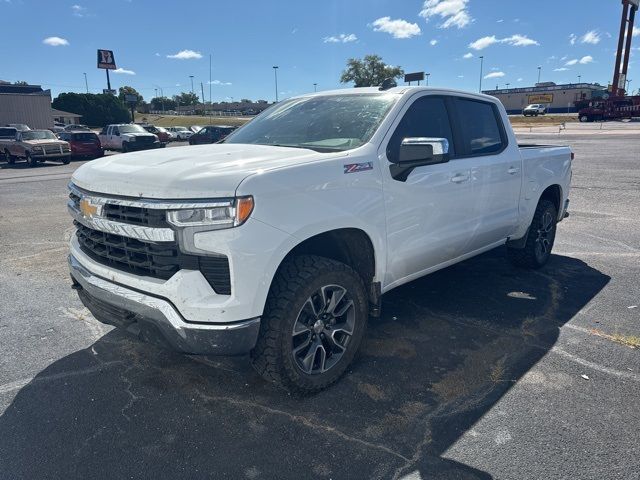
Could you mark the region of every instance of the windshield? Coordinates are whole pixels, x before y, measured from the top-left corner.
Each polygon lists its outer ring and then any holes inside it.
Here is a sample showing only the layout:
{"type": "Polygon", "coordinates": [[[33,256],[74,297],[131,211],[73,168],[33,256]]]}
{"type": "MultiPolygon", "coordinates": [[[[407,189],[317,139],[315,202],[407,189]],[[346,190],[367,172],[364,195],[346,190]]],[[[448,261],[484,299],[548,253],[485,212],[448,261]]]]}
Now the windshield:
{"type": "Polygon", "coordinates": [[[147,133],[141,126],[137,125],[123,125],[119,127],[120,134],[121,133],[147,133]]]}
{"type": "Polygon", "coordinates": [[[55,140],[57,139],[54,134],[50,131],[46,130],[33,130],[29,131],[22,132],[22,140],[44,140],[48,139],[55,140]]]}
{"type": "Polygon", "coordinates": [[[277,104],[249,123],[226,138],[225,143],[237,143],[282,146],[298,148],[307,148],[319,151],[343,151],[359,147],[369,140],[397,99],[397,94],[370,94],[318,96],[294,99],[277,104]]]}
{"type": "Polygon", "coordinates": [[[185,127],[175,127],[175,130],[178,131],[187,131],[189,130],[185,127]]]}

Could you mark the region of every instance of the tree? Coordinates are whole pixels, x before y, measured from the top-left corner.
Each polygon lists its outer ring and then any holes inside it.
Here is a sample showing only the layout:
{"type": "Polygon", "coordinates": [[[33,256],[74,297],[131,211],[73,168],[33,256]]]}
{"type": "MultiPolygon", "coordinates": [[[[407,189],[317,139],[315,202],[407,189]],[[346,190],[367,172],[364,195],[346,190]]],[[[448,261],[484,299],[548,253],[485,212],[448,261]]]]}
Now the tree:
{"type": "Polygon", "coordinates": [[[130,116],[128,110],[118,97],[108,94],[93,94],[61,93],[52,103],[53,108],[78,114],[82,116],[82,122],[93,127],[101,127],[113,123],[126,123],[130,121],[130,116]]]}
{"type": "Polygon", "coordinates": [[[200,103],[199,98],[196,94],[189,92],[182,92],[182,93],[173,97],[174,100],[181,106],[187,106],[196,105],[200,103]]]}
{"type": "Polygon", "coordinates": [[[164,97],[156,97],[151,99],[150,104],[151,106],[151,110],[156,111],[176,110],[176,102],[170,98],[164,97]]]}
{"type": "Polygon", "coordinates": [[[355,87],[362,87],[377,86],[381,85],[383,81],[389,78],[395,79],[404,75],[404,70],[399,67],[395,67],[387,65],[383,62],[381,57],[377,55],[366,55],[363,60],[351,58],[347,62],[347,68],[343,71],[340,79],[341,83],[353,82],[355,87]]]}
{"type": "Polygon", "coordinates": [[[125,99],[127,94],[136,95],[137,99],[137,100],[136,104],[140,104],[144,101],[142,95],[139,94],[133,87],[129,86],[124,86],[119,88],[119,92],[118,97],[121,101],[126,103],[125,99]]]}

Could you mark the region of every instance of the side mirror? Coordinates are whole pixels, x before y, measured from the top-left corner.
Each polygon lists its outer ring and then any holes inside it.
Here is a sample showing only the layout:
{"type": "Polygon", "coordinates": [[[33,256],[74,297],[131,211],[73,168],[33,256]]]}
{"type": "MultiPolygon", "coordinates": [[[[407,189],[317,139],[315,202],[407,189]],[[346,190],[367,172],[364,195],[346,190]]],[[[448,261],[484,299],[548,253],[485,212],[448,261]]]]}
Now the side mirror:
{"type": "Polygon", "coordinates": [[[417,167],[449,162],[449,143],[447,139],[440,138],[412,137],[403,139],[398,153],[397,160],[390,167],[390,171],[393,178],[400,181],[406,181],[409,174],[417,167]]]}
{"type": "Polygon", "coordinates": [[[120,132],[118,131],[113,134],[116,136],[120,136],[120,132]]]}

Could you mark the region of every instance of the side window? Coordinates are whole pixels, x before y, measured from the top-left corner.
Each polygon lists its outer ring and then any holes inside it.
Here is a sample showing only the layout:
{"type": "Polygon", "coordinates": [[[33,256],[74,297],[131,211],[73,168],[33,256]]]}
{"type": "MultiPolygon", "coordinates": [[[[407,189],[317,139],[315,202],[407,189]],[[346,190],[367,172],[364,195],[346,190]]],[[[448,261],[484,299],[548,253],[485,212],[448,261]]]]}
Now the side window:
{"type": "Polygon", "coordinates": [[[458,98],[456,103],[463,143],[465,147],[466,153],[477,156],[497,153],[503,150],[506,145],[506,140],[504,137],[501,119],[499,119],[497,111],[493,104],[485,102],[458,98]]]}
{"type": "Polygon", "coordinates": [[[119,128],[117,127],[113,127],[112,130],[111,134],[114,135],[118,135],[119,133],[119,128]]]}
{"type": "Polygon", "coordinates": [[[449,142],[449,154],[454,155],[454,147],[450,122],[448,112],[443,97],[425,96],[418,99],[409,107],[393,135],[387,147],[387,157],[392,161],[397,158],[402,141],[406,138],[415,137],[446,138],[449,142]]]}

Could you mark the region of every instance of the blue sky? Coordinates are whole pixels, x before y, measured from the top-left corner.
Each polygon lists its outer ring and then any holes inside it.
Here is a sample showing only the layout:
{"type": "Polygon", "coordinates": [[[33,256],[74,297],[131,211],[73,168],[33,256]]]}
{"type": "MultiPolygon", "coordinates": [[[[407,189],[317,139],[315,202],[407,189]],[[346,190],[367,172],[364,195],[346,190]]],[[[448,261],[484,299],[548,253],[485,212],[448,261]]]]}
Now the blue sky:
{"type": "MultiPolygon", "coordinates": [[[[203,81],[208,101],[209,53],[213,55],[213,101],[245,98],[273,100],[275,96],[273,66],[277,64],[280,98],[313,91],[313,82],[321,89],[340,88],[339,77],[347,59],[376,52],[389,64],[402,66],[407,71],[430,71],[430,84],[477,91],[479,80],[479,55],[485,56],[483,87],[528,86],[536,82],[539,64],[542,68],[542,80],[560,83],[582,81],[606,83],[611,81],[621,10],[620,0],[535,0],[338,0],[224,1],[62,0],[0,0],[0,43],[0,79],[9,81],[24,80],[52,89],[54,96],[63,91],[85,91],[83,72],[87,73],[90,92],[98,92],[106,87],[105,71],[96,69],[96,48],[113,49],[120,72],[111,75],[113,88],[130,84],[149,100],[160,86],[167,96],[191,89],[189,75],[193,75],[198,94],[203,81]]],[[[640,88],[640,29],[637,29],[629,76],[633,90],[640,88]]]]}

